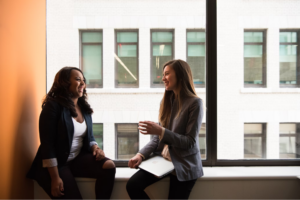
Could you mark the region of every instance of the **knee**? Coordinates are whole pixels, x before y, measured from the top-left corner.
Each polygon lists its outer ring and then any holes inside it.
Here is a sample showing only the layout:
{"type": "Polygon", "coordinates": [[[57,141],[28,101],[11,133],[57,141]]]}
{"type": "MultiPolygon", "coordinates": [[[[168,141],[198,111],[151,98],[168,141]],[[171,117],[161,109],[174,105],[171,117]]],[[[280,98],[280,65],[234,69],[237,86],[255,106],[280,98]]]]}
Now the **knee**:
{"type": "Polygon", "coordinates": [[[133,192],[133,193],[137,191],[144,190],[144,188],[142,188],[140,184],[136,183],[134,180],[130,179],[129,179],[126,185],[126,189],[128,193],[129,194],[133,192]]]}
{"type": "Polygon", "coordinates": [[[102,168],[105,169],[111,169],[115,168],[115,165],[113,161],[109,160],[107,160],[104,164],[102,168]]]}

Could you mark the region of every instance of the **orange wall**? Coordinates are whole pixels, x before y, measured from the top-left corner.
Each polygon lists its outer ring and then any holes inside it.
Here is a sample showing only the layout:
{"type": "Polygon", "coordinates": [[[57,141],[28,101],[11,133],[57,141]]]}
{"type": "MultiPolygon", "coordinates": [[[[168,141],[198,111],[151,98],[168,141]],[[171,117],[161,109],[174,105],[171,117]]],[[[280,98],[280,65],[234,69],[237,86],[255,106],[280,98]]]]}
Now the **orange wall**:
{"type": "Polygon", "coordinates": [[[25,178],[26,173],[29,168],[37,150],[39,144],[38,127],[38,119],[41,108],[41,102],[46,92],[46,0],[0,0],[0,99],[0,191],[0,198],[10,199],[11,198],[33,198],[33,186],[32,181],[25,178]]]}

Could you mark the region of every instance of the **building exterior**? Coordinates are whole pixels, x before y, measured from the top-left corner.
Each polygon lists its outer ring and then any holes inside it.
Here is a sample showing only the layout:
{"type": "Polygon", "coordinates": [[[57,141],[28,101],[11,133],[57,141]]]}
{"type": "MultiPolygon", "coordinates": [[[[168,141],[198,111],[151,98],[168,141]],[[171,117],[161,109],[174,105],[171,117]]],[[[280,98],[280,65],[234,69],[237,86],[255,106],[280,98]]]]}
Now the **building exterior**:
{"type": "MultiPolygon", "coordinates": [[[[55,75],[59,69],[65,66],[75,66],[83,70],[87,80],[89,102],[94,110],[93,118],[94,132],[99,143],[103,142],[103,148],[106,156],[116,160],[127,160],[132,156],[150,140],[150,136],[137,133],[137,123],[142,120],[158,121],[158,110],[164,91],[161,79],[163,63],[171,59],[181,59],[187,61],[192,68],[197,94],[205,102],[206,98],[205,79],[205,0],[166,0],[162,1],[114,0],[63,0],[47,0],[47,92],[51,87],[55,75]]],[[[261,158],[266,159],[299,158],[300,124],[300,68],[299,64],[300,40],[300,1],[288,0],[264,0],[258,1],[218,0],[218,159],[236,159],[261,158]]],[[[205,130],[202,129],[199,137],[201,153],[205,159],[205,130]]],[[[203,124],[207,123],[204,115],[203,124]]]]}

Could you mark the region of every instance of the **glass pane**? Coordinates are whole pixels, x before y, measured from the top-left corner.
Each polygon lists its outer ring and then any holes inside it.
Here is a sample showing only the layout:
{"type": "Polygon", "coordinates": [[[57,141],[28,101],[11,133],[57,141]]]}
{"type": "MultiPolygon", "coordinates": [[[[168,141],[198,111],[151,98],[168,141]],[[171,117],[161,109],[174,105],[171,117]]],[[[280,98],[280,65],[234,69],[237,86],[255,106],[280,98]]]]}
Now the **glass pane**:
{"type": "Polygon", "coordinates": [[[280,59],[279,57],[280,63],[280,84],[296,84],[297,82],[297,45],[280,45],[280,59]]]}
{"type": "Polygon", "coordinates": [[[163,84],[162,80],[163,68],[164,64],[169,61],[173,59],[172,52],[172,46],[170,45],[153,45],[152,54],[153,52],[152,61],[152,76],[153,80],[152,83],[155,84],[163,84]]]}
{"type": "Polygon", "coordinates": [[[205,84],[205,45],[188,45],[188,54],[187,61],[191,69],[193,77],[193,80],[194,84],[205,84]]]}
{"type": "Polygon", "coordinates": [[[206,124],[204,123],[202,123],[199,134],[199,145],[200,149],[201,157],[203,160],[206,159],[206,124]]]}
{"type": "Polygon", "coordinates": [[[263,56],[263,46],[261,45],[244,45],[244,83],[247,84],[262,84],[263,82],[263,56]]]}
{"type": "Polygon", "coordinates": [[[118,56],[121,57],[137,57],[137,46],[135,45],[123,45],[119,44],[118,47],[118,56]]]}
{"type": "Polygon", "coordinates": [[[153,56],[172,56],[172,46],[170,45],[153,45],[153,56]]]}
{"type": "Polygon", "coordinates": [[[130,42],[135,43],[137,42],[137,32],[118,32],[117,35],[117,42],[120,43],[130,42]]]}
{"type": "Polygon", "coordinates": [[[173,33],[171,32],[152,32],[152,42],[173,42],[173,33]]]}
{"type": "Polygon", "coordinates": [[[122,160],[128,160],[135,156],[138,151],[139,145],[138,138],[136,137],[118,137],[118,155],[117,159],[122,160]]]}
{"type": "Polygon", "coordinates": [[[262,158],[262,138],[260,137],[245,137],[244,140],[244,158],[247,159],[253,159],[262,158]]]}
{"type": "Polygon", "coordinates": [[[102,42],[102,32],[82,32],[82,42],[85,43],[97,43],[102,42]]]}
{"type": "Polygon", "coordinates": [[[280,134],[295,134],[296,132],[296,124],[280,124],[280,134]]]}
{"type": "Polygon", "coordinates": [[[102,84],[102,45],[83,45],[82,48],[82,52],[83,58],[82,56],[83,66],[83,72],[86,79],[87,88],[88,87],[100,87],[102,84]]]}
{"type": "Polygon", "coordinates": [[[294,43],[292,42],[296,43],[297,41],[297,32],[280,32],[280,42],[287,43],[294,43]]]}
{"type": "Polygon", "coordinates": [[[103,150],[103,137],[99,138],[101,137],[95,137],[95,139],[98,144],[99,148],[103,150]]]}
{"type": "Polygon", "coordinates": [[[188,32],[187,35],[187,42],[205,42],[206,38],[205,37],[205,32],[188,32]]]}
{"type": "Polygon", "coordinates": [[[244,133],[247,134],[262,134],[262,124],[244,124],[244,133]]]}
{"type": "Polygon", "coordinates": [[[93,124],[93,134],[95,139],[98,144],[98,145],[102,150],[103,148],[103,124],[93,124]]]}
{"type": "Polygon", "coordinates": [[[244,32],[244,42],[263,42],[263,32],[244,32]]]}

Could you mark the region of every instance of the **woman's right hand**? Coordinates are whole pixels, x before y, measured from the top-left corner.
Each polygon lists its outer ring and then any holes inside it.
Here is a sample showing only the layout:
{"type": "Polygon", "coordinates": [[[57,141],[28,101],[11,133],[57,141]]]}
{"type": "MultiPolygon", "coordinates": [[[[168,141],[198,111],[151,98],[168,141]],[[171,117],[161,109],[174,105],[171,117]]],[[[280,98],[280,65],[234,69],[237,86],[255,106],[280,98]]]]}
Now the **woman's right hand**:
{"type": "Polygon", "coordinates": [[[55,197],[60,197],[64,195],[64,193],[62,193],[64,190],[63,183],[62,179],[58,177],[59,178],[55,178],[51,180],[51,194],[55,197]]]}
{"type": "Polygon", "coordinates": [[[132,158],[129,160],[128,165],[130,168],[137,168],[140,164],[142,161],[142,157],[138,154],[136,155],[132,158]]]}

